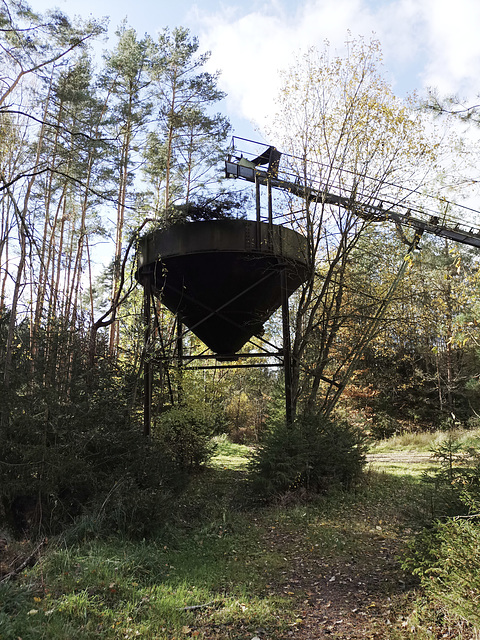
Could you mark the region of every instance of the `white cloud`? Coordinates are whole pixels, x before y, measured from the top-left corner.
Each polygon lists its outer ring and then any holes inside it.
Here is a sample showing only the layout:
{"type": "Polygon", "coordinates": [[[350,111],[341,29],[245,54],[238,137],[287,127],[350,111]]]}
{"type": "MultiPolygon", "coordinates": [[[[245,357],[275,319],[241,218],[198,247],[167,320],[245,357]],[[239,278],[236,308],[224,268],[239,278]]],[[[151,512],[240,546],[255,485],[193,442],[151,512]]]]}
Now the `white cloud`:
{"type": "Polygon", "coordinates": [[[426,39],[426,46],[428,46],[428,56],[422,77],[426,86],[435,86],[442,92],[451,92],[471,97],[480,92],[480,83],[478,78],[480,69],[480,40],[479,36],[480,20],[480,3],[476,0],[424,0],[424,9],[428,17],[426,39]]]}
{"type": "Polygon", "coordinates": [[[307,2],[295,11],[289,11],[277,1],[264,4],[263,8],[237,17],[234,12],[200,17],[203,30],[201,43],[212,52],[211,66],[222,71],[221,83],[228,94],[229,107],[246,119],[261,122],[272,114],[274,99],[280,85],[279,71],[288,68],[300,52],[313,45],[321,47],[327,37],[332,43],[341,44],[345,40],[350,20],[356,14],[356,24],[363,22],[366,29],[365,15],[361,12],[363,0],[336,0],[336,2],[307,2]]]}
{"type": "Polygon", "coordinates": [[[300,4],[292,0],[267,0],[260,6],[251,11],[235,8],[212,14],[197,12],[197,20],[200,25],[202,44],[212,52],[212,67],[222,70],[221,84],[228,94],[229,111],[249,120],[261,123],[273,113],[275,96],[280,84],[278,70],[290,67],[297,53],[311,46],[321,47],[326,39],[333,47],[342,48],[349,29],[354,37],[379,38],[384,52],[385,70],[396,91],[401,94],[417,91],[423,92],[427,86],[437,86],[441,92],[475,95],[477,88],[477,71],[480,66],[480,40],[476,31],[480,25],[480,0],[345,0],[308,0],[300,4]]]}

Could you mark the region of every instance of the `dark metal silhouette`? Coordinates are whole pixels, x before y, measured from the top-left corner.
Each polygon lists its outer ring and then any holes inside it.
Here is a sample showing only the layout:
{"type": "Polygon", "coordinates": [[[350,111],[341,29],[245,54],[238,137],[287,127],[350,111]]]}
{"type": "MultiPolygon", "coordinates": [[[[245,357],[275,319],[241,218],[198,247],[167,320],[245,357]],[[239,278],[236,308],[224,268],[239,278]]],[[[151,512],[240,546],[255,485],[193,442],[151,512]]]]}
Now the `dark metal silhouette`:
{"type": "MultiPolygon", "coordinates": [[[[183,354],[182,331],[177,336],[176,360],[192,368],[211,367],[200,363],[206,358],[214,358],[220,363],[231,362],[227,366],[259,366],[242,361],[253,356],[264,359],[276,358],[276,365],[285,367],[287,415],[292,413],[290,363],[290,343],[288,319],[288,298],[307,278],[310,272],[307,256],[307,245],[305,237],[290,229],[273,223],[270,216],[269,222],[231,219],[178,224],[146,234],[140,241],[137,278],[144,287],[145,296],[157,298],[177,317],[178,321],[195,334],[213,352],[206,356],[191,356],[183,354]],[[280,306],[283,314],[283,344],[280,349],[263,340],[264,324],[280,306]],[[254,354],[239,354],[240,349],[255,336],[265,347],[254,354]]],[[[151,393],[145,381],[145,410],[144,431],[150,433],[151,393]]],[[[146,343],[151,341],[151,304],[145,301],[146,343]]],[[[146,357],[145,378],[151,380],[152,360],[146,357]]]]}

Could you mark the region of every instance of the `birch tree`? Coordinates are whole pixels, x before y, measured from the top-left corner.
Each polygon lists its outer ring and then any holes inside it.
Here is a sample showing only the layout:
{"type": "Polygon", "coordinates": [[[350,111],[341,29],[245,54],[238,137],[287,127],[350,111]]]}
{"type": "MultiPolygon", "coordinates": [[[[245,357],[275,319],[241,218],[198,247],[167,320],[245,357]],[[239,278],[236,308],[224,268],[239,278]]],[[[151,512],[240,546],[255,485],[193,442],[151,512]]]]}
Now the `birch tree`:
{"type": "Polygon", "coordinates": [[[363,347],[363,336],[343,331],[354,315],[364,315],[365,296],[348,288],[349,273],[354,270],[355,256],[359,239],[374,222],[362,213],[371,205],[380,206],[386,197],[390,204],[402,201],[402,187],[420,188],[435,161],[436,145],[426,133],[422,119],[408,104],[397,99],[381,74],[381,55],[378,42],[348,41],[345,56],[332,56],[328,44],[322,52],[312,49],[284,74],[283,87],[278,102],[278,112],[268,133],[278,148],[286,152],[290,178],[306,186],[303,206],[299,207],[298,199],[291,198],[289,218],[294,227],[306,235],[312,268],[310,277],[298,294],[293,324],[293,398],[306,410],[328,414],[333,410],[356,356],[363,347]],[[333,193],[348,202],[347,206],[328,203],[327,193],[333,193]],[[312,189],[319,195],[313,199],[310,194],[312,189]]]}

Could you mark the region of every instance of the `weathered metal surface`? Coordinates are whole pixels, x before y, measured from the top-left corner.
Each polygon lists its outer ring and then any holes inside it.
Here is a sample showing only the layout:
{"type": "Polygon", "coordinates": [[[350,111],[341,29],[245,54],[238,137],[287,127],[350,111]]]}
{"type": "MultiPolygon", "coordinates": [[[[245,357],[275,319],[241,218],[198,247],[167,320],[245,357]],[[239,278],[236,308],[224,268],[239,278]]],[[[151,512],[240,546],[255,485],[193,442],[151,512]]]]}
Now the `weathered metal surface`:
{"type": "Polygon", "coordinates": [[[253,251],[269,255],[273,254],[286,259],[290,259],[307,264],[307,242],[303,236],[286,227],[278,225],[269,226],[266,222],[259,224],[255,221],[240,219],[229,219],[180,224],[175,225],[149,233],[140,240],[138,262],[140,269],[145,265],[156,262],[160,258],[169,258],[174,256],[197,253],[232,251],[247,252],[253,251]]]}
{"type": "Polygon", "coordinates": [[[176,225],[150,233],[140,241],[137,278],[143,284],[147,278],[154,293],[172,313],[179,315],[183,323],[192,331],[218,356],[235,354],[252,336],[262,334],[264,323],[282,303],[281,272],[285,273],[285,281],[288,295],[294,292],[308,277],[307,243],[304,237],[290,229],[281,226],[246,220],[217,220],[176,225]]]}

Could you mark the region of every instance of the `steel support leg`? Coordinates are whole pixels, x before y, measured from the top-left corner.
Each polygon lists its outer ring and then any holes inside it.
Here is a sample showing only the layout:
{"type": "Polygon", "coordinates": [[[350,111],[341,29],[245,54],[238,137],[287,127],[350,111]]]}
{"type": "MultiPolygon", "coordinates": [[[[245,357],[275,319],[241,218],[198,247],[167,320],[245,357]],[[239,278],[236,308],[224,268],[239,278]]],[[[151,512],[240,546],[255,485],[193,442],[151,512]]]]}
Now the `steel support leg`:
{"type": "Polygon", "coordinates": [[[149,350],[151,338],[151,290],[150,279],[146,277],[144,288],[144,322],[145,326],[144,343],[144,416],[143,435],[148,438],[151,433],[151,417],[152,395],[152,388],[153,366],[149,356],[149,350]]]}
{"type": "Polygon", "coordinates": [[[286,280],[286,270],[282,268],[281,276],[282,310],[283,340],[283,357],[284,367],[285,397],[286,421],[290,426],[293,423],[294,417],[292,395],[292,375],[291,352],[290,328],[287,283],[286,280]]]}
{"type": "Polygon", "coordinates": [[[183,398],[183,335],[183,324],[180,315],[177,315],[177,339],[176,337],[177,343],[178,369],[177,373],[178,377],[177,382],[177,402],[180,404],[183,398]]]}

